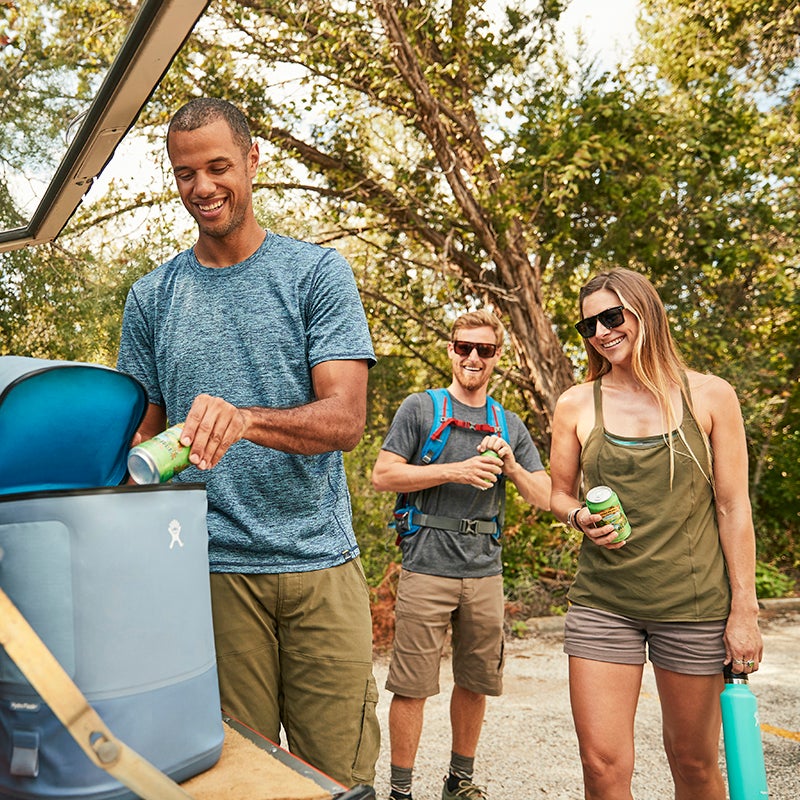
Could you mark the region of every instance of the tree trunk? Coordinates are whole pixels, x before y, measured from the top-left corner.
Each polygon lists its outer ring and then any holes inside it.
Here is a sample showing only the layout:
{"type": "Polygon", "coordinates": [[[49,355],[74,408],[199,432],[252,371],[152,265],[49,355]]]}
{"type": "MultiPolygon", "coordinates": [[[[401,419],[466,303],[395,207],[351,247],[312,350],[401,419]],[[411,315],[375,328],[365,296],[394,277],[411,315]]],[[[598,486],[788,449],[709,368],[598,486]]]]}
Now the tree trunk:
{"type": "Polygon", "coordinates": [[[373,4],[390,44],[393,62],[401,78],[414,97],[418,126],[428,140],[456,201],[495,267],[493,271],[482,269],[475,275],[476,265],[467,266],[465,278],[475,284],[479,282],[496,309],[508,316],[511,341],[521,370],[527,379],[523,389],[536,421],[537,443],[549,450],[553,407],[558,397],[573,381],[570,364],[544,310],[539,259],[531,259],[520,219],[504,209],[501,201],[490,207],[480,201],[481,196],[495,199],[502,196],[503,177],[486,145],[471,106],[462,99],[468,95],[468,86],[455,87],[454,101],[448,104],[444,95],[431,90],[417,52],[399,18],[394,0],[374,0],[373,4]]]}

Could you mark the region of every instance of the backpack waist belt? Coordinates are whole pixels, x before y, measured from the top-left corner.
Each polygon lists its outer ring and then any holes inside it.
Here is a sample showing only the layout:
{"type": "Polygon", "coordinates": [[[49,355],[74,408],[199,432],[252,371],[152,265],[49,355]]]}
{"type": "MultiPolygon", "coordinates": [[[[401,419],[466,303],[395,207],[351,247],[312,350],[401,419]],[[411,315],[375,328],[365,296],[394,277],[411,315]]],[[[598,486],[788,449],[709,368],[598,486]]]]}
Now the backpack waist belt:
{"type": "Polygon", "coordinates": [[[416,532],[421,526],[470,534],[488,534],[496,536],[500,533],[497,521],[493,520],[469,519],[461,519],[435,515],[430,515],[419,512],[416,508],[410,507],[395,513],[395,526],[401,536],[405,533],[416,532]]]}

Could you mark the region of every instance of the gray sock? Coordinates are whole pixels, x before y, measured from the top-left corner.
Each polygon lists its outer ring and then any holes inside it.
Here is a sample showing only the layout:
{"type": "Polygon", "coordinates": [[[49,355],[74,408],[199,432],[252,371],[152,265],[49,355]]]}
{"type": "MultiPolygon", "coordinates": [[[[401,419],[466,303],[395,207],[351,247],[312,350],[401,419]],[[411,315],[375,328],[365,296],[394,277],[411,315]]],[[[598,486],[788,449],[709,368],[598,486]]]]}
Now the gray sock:
{"type": "MultiPolygon", "coordinates": [[[[449,771],[451,777],[458,779],[464,779],[471,780],[473,775],[474,767],[474,757],[466,757],[451,750],[451,757],[449,771]]],[[[453,782],[457,784],[457,780],[453,782]]],[[[451,786],[451,790],[455,787],[451,786]]]]}
{"type": "Polygon", "coordinates": [[[390,781],[391,790],[395,793],[399,793],[405,795],[411,796],[412,778],[412,768],[404,768],[391,764],[390,767],[391,772],[390,781]]]}

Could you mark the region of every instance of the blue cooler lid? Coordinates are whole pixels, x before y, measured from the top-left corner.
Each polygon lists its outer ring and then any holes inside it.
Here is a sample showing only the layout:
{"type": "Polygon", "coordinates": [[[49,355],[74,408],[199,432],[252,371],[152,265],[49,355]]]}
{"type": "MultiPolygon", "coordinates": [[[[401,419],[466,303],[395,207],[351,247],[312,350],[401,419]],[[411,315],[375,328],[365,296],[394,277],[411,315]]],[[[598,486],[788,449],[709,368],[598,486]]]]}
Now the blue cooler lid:
{"type": "Polygon", "coordinates": [[[143,419],[147,404],[146,392],[141,383],[131,376],[101,365],[3,355],[0,359],[0,494],[21,492],[114,486],[122,482],[126,475],[126,461],[131,439],[143,419]]]}

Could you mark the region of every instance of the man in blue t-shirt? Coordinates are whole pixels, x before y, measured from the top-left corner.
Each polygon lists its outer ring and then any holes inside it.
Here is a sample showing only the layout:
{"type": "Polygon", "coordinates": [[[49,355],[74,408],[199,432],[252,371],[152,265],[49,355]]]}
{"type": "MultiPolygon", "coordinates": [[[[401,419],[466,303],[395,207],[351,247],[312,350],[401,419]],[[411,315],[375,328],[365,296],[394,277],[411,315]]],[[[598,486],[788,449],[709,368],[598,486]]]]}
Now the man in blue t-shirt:
{"type": "Polygon", "coordinates": [[[487,386],[499,358],[505,332],[500,320],[487,310],[465,313],[455,321],[447,348],[453,376],[447,391],[449,434],[440,456],[431,463],[420,463],[428,436],[434,425],[434,402],[426,392],[406,397],[395,415],[373,470],[373,484],[378,491],[393,491],[406,495],[403,505],[416,507],[410,521],[422,527],[401,539],[403,566],[397,591],[395,640],[386,686],[393,694],[389,715],[391,758],[391,800],[410,800],[413,767],[421,735],[425,698],[439,693],[439,666],[448,626],[452,625],[454,689],[451,698],[452,748],[450,766],[442,791],[443,800],[485,800],[484,790],[473,783],[473,765],[488,696],[502,692],[504,605],[500,533],[505,497],[505,479],[511,479],[525,500],[543,509],[549,509],[550,481],[528,431],[517,415],[506,411],[507,440],[501,437],[502,430],[487,412],[487,386]]]}
{"type": "Polygon", "coordinates": [[[345,785],[372,784],[379,746],[368,591],[353,530],[342,452],[358,444],[365,424],[367,372],[375,359],[366,320],[351,269],[337,252],[265,231],[255,219],[251,187],[259,162],[259,149],[240,110],[225,101],[201,97],[183,106],[169,123],[167,147],[180,197],[199,228],[196,244],[140,279],[130,290],[125,307],[118,367],[144,383],[150,403],[134,442],[150,438],[170,424],[183,423],[182,442],[191,446],[189,467],[175,481],[204,481],[207,491],[212,604],[222,706],[226,712],[276,742],[283,725],[289,750],[345,785]]]}

